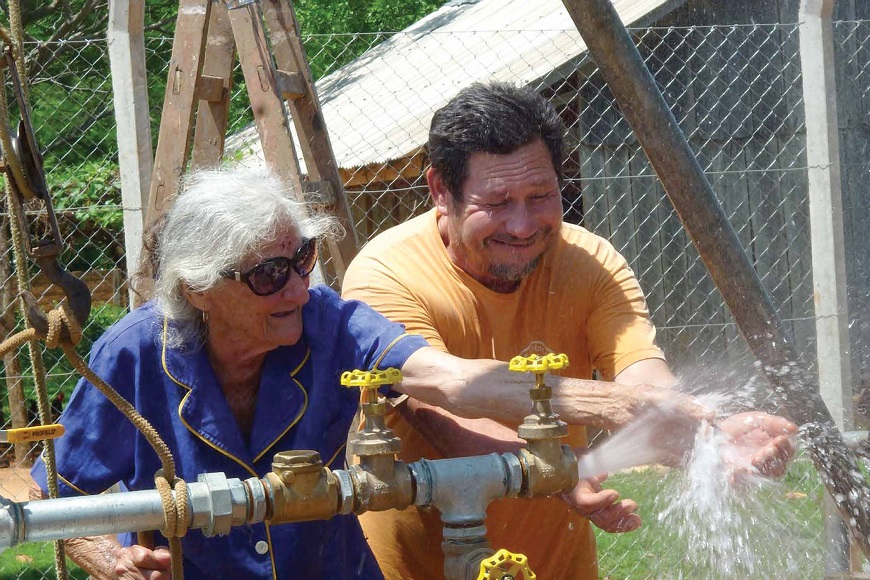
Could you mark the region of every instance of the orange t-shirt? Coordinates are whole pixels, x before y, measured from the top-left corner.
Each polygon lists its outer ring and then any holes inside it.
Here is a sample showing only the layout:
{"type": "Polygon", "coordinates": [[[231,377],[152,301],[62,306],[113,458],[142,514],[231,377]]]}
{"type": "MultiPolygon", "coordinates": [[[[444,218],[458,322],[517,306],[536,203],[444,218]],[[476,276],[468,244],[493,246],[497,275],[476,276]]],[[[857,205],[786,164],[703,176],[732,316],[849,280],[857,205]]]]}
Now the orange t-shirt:
{"type": "MultiPolygon", "coordinates": [[[[420,334],[433,346],[463,358],[484,358],[506,361],[518,354],[561,352],[568,354],[570,366],[562,375],[590,379],[594,369],[607,381],[634,362],[650,358],[665,358],[654,343],[655,330],[649,319],[642,291],[626,261],[608,242],[578,226],[563,223],[557,243],[514,293],[504,294],[493,292],[453,265],[437,229],[435,209],[374,237],[349,266],[343,284],[343,298],[363,300],[392,320],[405,324],[408,332],[420,334]]],[[[588,520],[580,517],[559,498],[497,500],[488,507],[486,524],[490,545],[526,555],[530,566],[539,578],[597,578],[594,538],[588,520]]],[[[442,528],[437,510],[412,508],[405,510],[363,514],[360,519],[369,542],[387,579],[443,579],[442,528]]],[[[421,458],[436,459],[442,456],[395,411],[387,415],[387,423],[402,440],[401,460],[411,462],[421,458]]],[[[573,427],[565,443],[575,447],[585,445],[585,428],[573,427]]]]}

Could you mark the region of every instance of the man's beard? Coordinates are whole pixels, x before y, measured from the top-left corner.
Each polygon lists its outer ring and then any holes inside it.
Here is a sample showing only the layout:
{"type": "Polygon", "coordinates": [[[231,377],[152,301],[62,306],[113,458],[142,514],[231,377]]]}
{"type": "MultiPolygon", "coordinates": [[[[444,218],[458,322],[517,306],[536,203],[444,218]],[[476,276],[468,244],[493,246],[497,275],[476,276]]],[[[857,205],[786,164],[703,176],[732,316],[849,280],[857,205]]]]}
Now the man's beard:
{"type": "Polygon", "coordinates": [[[491,263],[488,268],[488,274],[492,277],[503,282],[518,283],[524,278],[533,272],[537,267],[543,256],[543,254],[525,264],[495,264],[491,263]]]}
{"type": "MultiPolygon", "coordinates": [[[[488,275],[501,282],[518,284],[524,278],[533,272],[539,264],[543,256],[552,247],[553,232],[552,228],[547,228],[539,233],[539,239],[544,241],[544,249],[539,255],[530,261],[524,264],[498,263],[490,263],[487,268],[488,275]]],[[[510,244],[511,240],[501,240],[510,244]]],[[[536,240],[532,243],[536,243],[540,240],[536,240]]]]}

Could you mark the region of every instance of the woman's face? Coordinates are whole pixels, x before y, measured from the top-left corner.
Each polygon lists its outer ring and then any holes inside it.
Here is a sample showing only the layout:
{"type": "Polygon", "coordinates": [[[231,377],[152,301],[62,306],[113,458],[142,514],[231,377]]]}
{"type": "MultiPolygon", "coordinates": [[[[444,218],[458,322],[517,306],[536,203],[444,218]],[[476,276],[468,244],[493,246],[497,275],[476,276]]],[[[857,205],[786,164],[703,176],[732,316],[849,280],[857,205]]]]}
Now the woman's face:
{"type": "MultiPolygon", "coordinates": [[[[237,347],[230,350],[240,350],[256,354],[269,351],[279,346],[295,344],[301,338],[303,330],[302,308],[308,301],[309,277],[302,278],[292,269],[284,287],[275,293],[264,296],[256,295],[245,282],[227,279],[225,283],[199,296],[205,302],[200,309],[207,313],[208,321],[208,342],[214,345],[237,347]]],[[[240,265],[239,272],[246,272],[265,260],[277,257],[293,258],[303,242],[294,232],[264,247],[258,256],[249,258],[240,265]]]]}

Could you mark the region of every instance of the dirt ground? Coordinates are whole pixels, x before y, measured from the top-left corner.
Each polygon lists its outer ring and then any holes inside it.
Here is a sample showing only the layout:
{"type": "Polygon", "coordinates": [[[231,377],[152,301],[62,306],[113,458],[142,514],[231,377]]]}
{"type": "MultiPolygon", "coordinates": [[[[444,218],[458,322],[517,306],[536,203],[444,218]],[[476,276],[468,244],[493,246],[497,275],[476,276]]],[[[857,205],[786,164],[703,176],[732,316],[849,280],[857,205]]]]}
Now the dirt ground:
{"type": "Polygon", "coordinates": [[[28,486],[29,468],[8,467],[0,469],[0,493],[4,498],[11,499],[15,501],[26,501],[28,498],[28,486]]]}

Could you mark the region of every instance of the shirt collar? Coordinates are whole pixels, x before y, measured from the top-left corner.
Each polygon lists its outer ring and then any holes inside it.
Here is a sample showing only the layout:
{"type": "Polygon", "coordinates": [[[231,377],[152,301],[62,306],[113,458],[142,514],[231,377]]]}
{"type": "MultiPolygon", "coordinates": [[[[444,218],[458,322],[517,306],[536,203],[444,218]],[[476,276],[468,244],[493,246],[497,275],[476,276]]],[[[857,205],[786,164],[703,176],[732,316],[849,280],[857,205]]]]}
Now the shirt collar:
{"type": "Polygon", "coordinates": [[[308,401],[306,388],[298,377],[310,360],[310,350],[304,337],[296,345],[279,348],[267,353],[257,398],[254,422],[249,444],[245,442],[223,393],[204,348],[200,347],[185,349],[166,346],[167,323],[164,323],[162,364],[165,375],[180,388],[188,391],[183,397],[177,412],[182,423],[198,438],[211,447],[252,469],[254,463],[272,448],[305,413],[308,401]]]}

